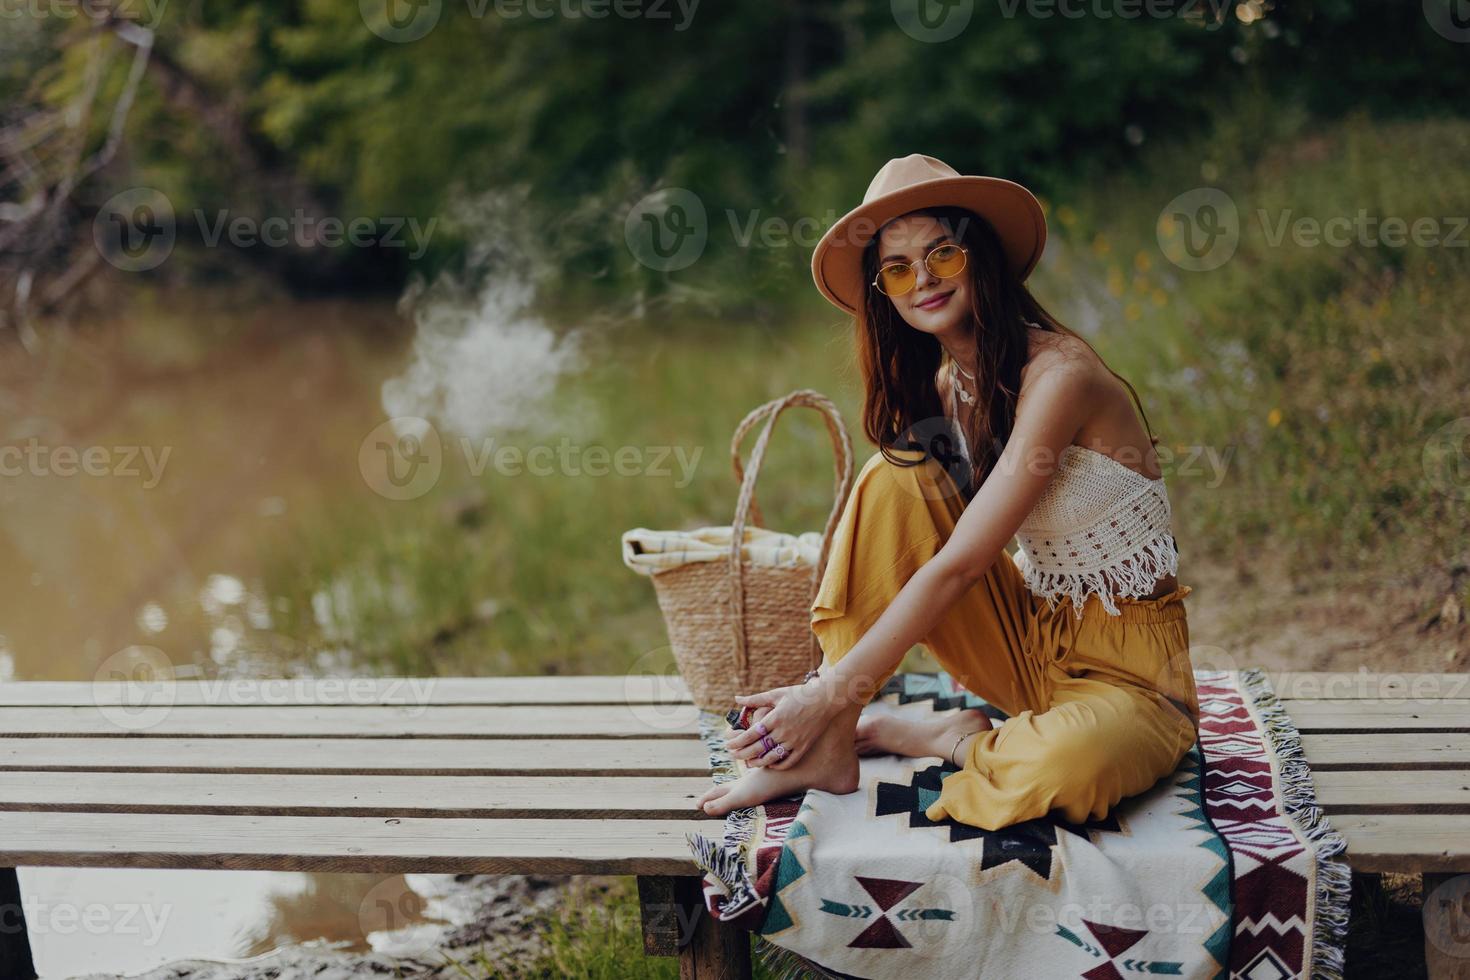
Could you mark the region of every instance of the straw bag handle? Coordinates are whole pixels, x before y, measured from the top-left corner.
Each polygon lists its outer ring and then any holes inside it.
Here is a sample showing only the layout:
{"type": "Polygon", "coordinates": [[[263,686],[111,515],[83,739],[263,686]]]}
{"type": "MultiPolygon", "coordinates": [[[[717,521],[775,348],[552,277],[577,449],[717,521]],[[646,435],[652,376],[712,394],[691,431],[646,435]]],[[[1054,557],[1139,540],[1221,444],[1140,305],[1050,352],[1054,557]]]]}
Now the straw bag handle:
{"type": "MultiPolygon", "coordinates": [[[[754,491],[774,424],[781,412],[792,406],[813,407],[821,412],[833,445],[835,461],[834,503],[823,532],[819,559],[813,571],[810,597],[814,600],[827,564],[831,540],[851,487],[853,476],[853,453],[850,439],[836,406],[826,397],[811,389],[800,389],[754,409],[740,423],[732,439],[731,450],[733,471],[742,484],[733,521],[730,559],[731,573],[730,610],[735,632],[736,667],[742,683],[748,675],[748,656],[744,618],[744,572],[742,553],[747,519],[752,519],[757,527],[763,524],[754,491]],[[765,422],[752,451],[749,470],[744,470],[740,457],[740,445],[746,435],[763,418],[765,422]]],[[[811,636],[813,666],[819,665],[822,655],[815,632],[811,636]]]]}

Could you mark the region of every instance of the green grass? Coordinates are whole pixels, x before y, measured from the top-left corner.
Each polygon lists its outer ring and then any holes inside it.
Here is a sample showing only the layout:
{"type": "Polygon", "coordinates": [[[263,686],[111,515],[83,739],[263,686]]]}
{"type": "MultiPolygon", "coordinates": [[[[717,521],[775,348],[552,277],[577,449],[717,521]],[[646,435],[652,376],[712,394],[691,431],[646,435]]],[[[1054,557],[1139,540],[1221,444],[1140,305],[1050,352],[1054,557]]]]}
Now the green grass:
{"type": "MultiPolygon", "coordinates": [[[[1267,554],[1299,576],[1411,573],[1425,565],[1445,569],[1464,561],[1468,510],[1425,470],[1425,450],[1436,430],[1470,414],[1464,365],[1470,362],[1470,335],[1460,319],[1470,297],[1470,248],[1272,243],[1266,232],[1281,219],[1354,217],[1362,208],[1370,218],[1437,219],[1447,236],[1470,199],[1470,175],[1453,163],[1470,149],[1470,122],[1376,123],[1360,116],[1319,128],[1290,116],[1259,115],[1259,129],[1270,137],[1256,156],[1236,162],[1216,152],[1232,145],[1232,125],[1204,144],[1165,153],[1156,169],[1120,182],[1075,205],[1071,227],[1063,226],[1078,277],[1099,277],[1108,285],[1099,347],[1138,388],[1163,444],[1234,449],[1233,461],[1219,487],[1204,474],[1177,473],[1170,486],[1182,545],[1194,552],[1242,562],[1267,554]],[[1161,260],[1154,223],[1165,201],[1200,185],[1218,186],[1233,198],[1241,217],[1240,245],[1233,258],[1213,271],[1187,272],[1161,260]]],[[[1051,276],[1047,289],[1063,289],[1051,276]]]]}
{"type": "MultiPolygon", "coordinates": [[[[652,957],[643,953],[636,880],[632,875],[610,878],[573,878],[572,893],[559,911],[541,918],[539,933],[545,944],[545,953],[528,963],[515,963],[490,949],[480,950],[456,971],[466,977],[511,980],[622,980],[633,977],[643,980],[677,980],[680,962],[676,956],[652,957]]],[[[775,975],[752,954],[754,980],[771,980],[775,975]]]]}
{"type": "MultiPolygon", "coordinates": [[[[1458,164],[1470,149],[1470,122],[1376,123],[1359,117],[1318,129],[1286,113],[1260,118],[1247,141],[1234,121],[1200,144],[1160,151],[1157,166],[1049,207],[1056,251],[1032,285],[1070,323],[1098,322],[1092,339],[1108,361],[1137,387],[1163,447],[1183,553],[1227,562],[1280,561],[1298,576],[1372,576],[1464,562],[1470,510],[1427,475],[1424,458],[1432,433],[1470,413],[1465,388],[1470,339],[1460,312],[1470,306],[1469,248],[1271,245],[1255,215],[1355,215],[1451,218],[1470,200],[1470,173],[1458,164]],[[1186,272],[1162,257],[1155,226],[1165,201],[1206,183],[1229,193],[1242,218],[1235,257],[1211,272],[1186,272]],[[1203,447],[1225,464],[1223,477],[1196,454],[1203,447]]],[[[345,646],[366,664],[426,673],[579,673],[655,667],[667,644],[649,581],[621,565],[619,539],[624,529],[729,524],[737,490],[728,459],[729,434],[748,409],[797,387],[816,387],[839,403],[853,432],[858,466],[873,449],[856,429],[859,394],[848,331],[836,315],[803,295],[785,327],[707,322],[609,327],[588,371],[568,391],[585,401],[575,427],[507,441],[631,448],[676,447],[700,456],[688,487],[671,475],[469,476],[450,465],[436,490],[410,503],[357,498],[326,514],[303,515],[290,551],[272,554],[265,583],[284,619],[277,635],[298,655],[345,646]],[[322,603],[329,602],[338,628],[317,622],[322,603]]],[[[813,412],[797,411],[782,417],[758,491],[771,526],[790,531],[821,529],[831,492],[826,434],[813,412]]]]}
{"type": "MultiPolygon", "coordinates": [[[[607,341],[598,366],[575,386],[592,407],[578,431],[556,431],[496,442],[522,446],[571,444],[634,451],[636,475],[506,475],[489,468],[477,478],[464,471],[457,453],[446,453],[446,471],[438,486],[419,500],[396,502],[360,495],[327,513],[301,515],[288,549],[268,555],[264,585],[280,611],[278,631],[302,653],[345,646],[369,663],[404,671],[436,673],[575,673],[619,671],[667,646],[650,581],[622,565],[620,538],[625,529],[730,524],[738,490],[731,467],[728,441],[748,409],[799,386],[830,393],[851,420],[857,411],[855,382],[842,374],[851,356],[844,330],[799,329],[788,336],[760,327],[695,334],[628,325],[607,341]],[[694,465],[686,486],[675,448],[694,465]],[[317,622],[324,603],[332,610],[330,627],[317,622]]],[[[811,409],[783,413],[762,471],[757,493],[768,522],[785,531],[820,529],[832,504],[833,457],[824,425],[811,409]]],[[[859,435],[857,466],[865,458],[859,435]]]]}

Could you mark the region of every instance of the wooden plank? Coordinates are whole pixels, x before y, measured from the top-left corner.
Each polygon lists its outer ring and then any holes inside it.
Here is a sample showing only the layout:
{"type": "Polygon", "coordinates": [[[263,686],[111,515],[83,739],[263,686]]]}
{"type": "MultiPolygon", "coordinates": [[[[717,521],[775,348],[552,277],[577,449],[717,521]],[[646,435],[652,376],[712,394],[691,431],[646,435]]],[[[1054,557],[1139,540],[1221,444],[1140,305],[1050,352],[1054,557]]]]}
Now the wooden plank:
{"type": "Polygon", "coordinates": [[[691,705],[583,705],[575,706],[289,706],[266,709],[232,706],[157,706],[145,709],[65,706],[59,707],[12,707],[0,712],[0,737],[238,737],[275,738],[279,737],[388,738],[443,737],[472,739],[534,737],[547,738],[684,738],[697,734],[697,710],[691,705]]]}
{"type": "Polygon", "coordinates": [[[0,706],[78,706],[168,703],[180,705],[278,706],[288,704],[353,705],[460,705],[690,703],[688,687],[679,675],[601,675],[414,678],[287,678],[210,680],[178,680],[171,683],[149,684],[120,681],[37,681],[0,683],[0,706]]]}
{"type": "Polygon", "coordinates": [[[1355,870],[1369,872],[1393,872],[1410,873],[1432,871],[1470,872],[1470,814],[1337,814],[1330,817],[1331,824],[1348,842],[1348,862],[1355,870]]]}
{"type": "Polygon", "coordinates": [[[1319,805],[1331,813],[1470,813],[1470,768],[1458,770],[1399,770],[1313,771],[1319,805]]]}
{"type": "Polygon", "coordinates": [[[1448,699],[1436,701],[1385,702],[1366,699],[1334,699],[1330,700],[1282,700],[1292,721],[1301,732],[1383,732],[1387,731],[1464,732],[1470,729],[1470,699],[1448,699]]]}
{"type": "Polygon", "coordinates": [[[1277,698],[1299,700],[1347,699],[1383,699],[1406,698],[1434,700],[1470,698],[1470,673],[1328,672],[1284,670],[1266,670],[1266,674],[1277,698]]]}
{"type": "Polygon", "coordinates": [[[0,812],[0,866],[108,867],[373,873],[642,874],[698,875],[684,834],[719,832],[724,818],[685,820],[547,820],[259,816],[208,816],[157,814],[0,812]]]}
{"type": "MultiPolygon", "coordinates": [[[[212,680],[178,679],[170,684],[154,685],[117,681],[29,681],[0,683],[0,706],[79,706],[151,702],[163,697],[178,705],[385,704],[494,705],[549,704],[689,703],[688,685],[677,674],[408,678],[281,678],[212,680]]],[[[1470,699],[1470,673],[1395,673],[1271,670],[1265,671],[1278,698],[1298,700],[1415,698],[1420,699],[1470,699]]]]}
{"type": "Polygon", "coordinates": [[[452,776],[272,775],[143,773],[0,772],[0,811],[123,812],[329,816],[586,819],[692,819],[702,814],[693,803],[712,783],[709,777],[600,776],[592,778],[548,778],[544,776],[501,776],[470,779],[452,776]]]}
{"type": "Polygon", "coordinates": [[[1308,732],[1302,735],[1303,750],[1313,771],[1368,769],[1376,770],[1470,768],[1470,732],[1439,733],[1321,734],[1308,732]]]}
{"type": "Polygon", "coordinates": [[[0,771],[62,771],[300,773],[328,772],[403,775],[491,776],[536,773],[560,777],[611,774],[658,776],[709,776],[708,751],[698,738],[675,739],[430,739],[290,739],[220,738],[198,739],[154,738],[0,738],[0,771]]]}

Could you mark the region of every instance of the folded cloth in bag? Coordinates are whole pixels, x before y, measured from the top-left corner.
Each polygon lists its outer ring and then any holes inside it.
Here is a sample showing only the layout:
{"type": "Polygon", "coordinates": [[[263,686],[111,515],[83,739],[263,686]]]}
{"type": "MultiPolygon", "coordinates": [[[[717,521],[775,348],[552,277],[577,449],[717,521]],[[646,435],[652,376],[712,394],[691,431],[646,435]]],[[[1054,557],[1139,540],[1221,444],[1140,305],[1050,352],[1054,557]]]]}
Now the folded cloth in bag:
{"type": "MultiPolygon", "coordinates": [[[[712,526],[681,531],[655,530],[639,527],[627,531],[622,535],[623,561],[633,571],[646,575],[692,562],[729,560],[733,533],[733,526],[712,526]]],[[[742,558],[755,564],[785,567],[801,565],[815,567],[820,557],[822,533],[810,532],[796,535],[747,525],[743,534],[742,558]]]]}
{"type": "MultiPolygon", "coordinates": [[[[814,790],[730,813],[719,836],[689,835],[710,913],[758,934],[757,953],[774,970],[798,969],[826,977],[1022,978],[1265,977],[1338,978],[1342,974],[1350,884],[1344,841],[1317,807],[1298,735],[1261,671],[1195,671],[1202,715],[1199,739],[1175,772],[1118,805],[1104,819],[1077,825],[1052,816],[993,831],[924,816],[944,777],[957,769],[946,760],[885,755],[860,758],[860,789],[845,796],[814,790]]],[[[1001,725],[1006,716],[943,674],[897,673],[864,711],[909,714],[980,707],[1001,725]]],[[[703,711],[699,720],[717,782],[737,778],[747,766],[724,750],[725,718],[703,711]]]]}

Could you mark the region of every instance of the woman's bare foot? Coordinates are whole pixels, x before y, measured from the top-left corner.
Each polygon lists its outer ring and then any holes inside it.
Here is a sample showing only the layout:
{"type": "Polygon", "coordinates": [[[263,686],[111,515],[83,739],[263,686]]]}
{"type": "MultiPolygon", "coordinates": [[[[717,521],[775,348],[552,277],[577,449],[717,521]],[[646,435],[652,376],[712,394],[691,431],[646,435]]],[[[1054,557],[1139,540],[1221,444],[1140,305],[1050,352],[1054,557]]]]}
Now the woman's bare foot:
{"type": "Polygon", "coordinates": [[[914,758],[937,756],[949,761],[959,738],[963,735],[989,730],[994,727],[990,718],[979,709],[965,709],[958,712],[914,719],[887,714],[872,713],[859,719],[856,730],[856,747],[859,755],[890,754],[914,758]]]}
{"type": "Polygon", "coordinates": [[[749,769],[739,779],[713,786],[698,798],[695,805],[709,815],[722,816],[733,810],[754,805],[809,789],[819,789],[841,795],[854,792],[859,784],[859,765],[852,732],[863,705],[851,705],[839,713],[819,739],[793,767],[776,770],[766,766],[749,769]]]}

